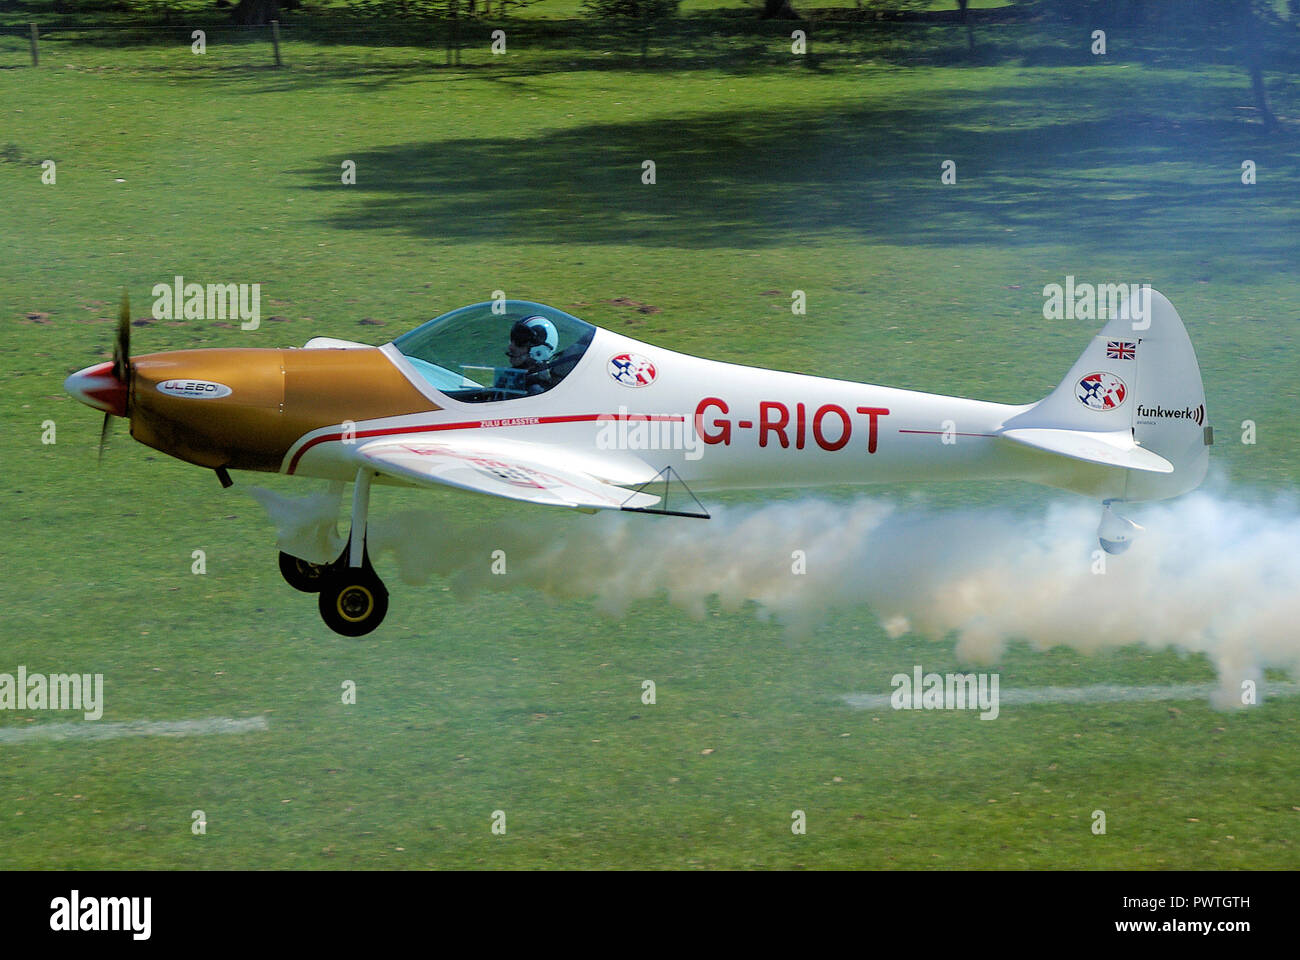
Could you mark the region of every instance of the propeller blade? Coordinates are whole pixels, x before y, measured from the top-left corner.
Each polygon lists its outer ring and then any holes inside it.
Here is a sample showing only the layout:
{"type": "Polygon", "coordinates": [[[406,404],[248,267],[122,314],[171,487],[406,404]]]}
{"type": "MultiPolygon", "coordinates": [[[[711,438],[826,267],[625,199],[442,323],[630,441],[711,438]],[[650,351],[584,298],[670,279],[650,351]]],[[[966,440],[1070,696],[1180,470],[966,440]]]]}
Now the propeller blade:
{"type": "Polygon", "coordinates": [[[113,374],[121,383],[128,383],[130,356],[130,317],[129,294],[124,288],[121,301],[116,335],[113,352],[113,374]]]}
{"type": "Polygon", "coordinates": [[[98,461],[101,465],[106,444],[110,433],[112,416],[112,413],[106,413],[102,425],[98,451],[98,461]]]}

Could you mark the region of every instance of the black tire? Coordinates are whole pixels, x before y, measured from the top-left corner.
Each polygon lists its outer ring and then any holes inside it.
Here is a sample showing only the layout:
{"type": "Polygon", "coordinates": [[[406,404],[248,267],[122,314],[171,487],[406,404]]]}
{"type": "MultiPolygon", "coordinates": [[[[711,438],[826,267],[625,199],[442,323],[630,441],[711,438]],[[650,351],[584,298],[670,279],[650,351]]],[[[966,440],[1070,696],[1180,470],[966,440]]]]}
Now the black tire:
{"type": "Polygon", "coordinates": [[[331,569],[319,593],[319,608],[322,619],[331,630],[343,636],[358,637],[369,633],[381,624],[388,610],[388,593],[383,583],[370,567],[351,568],[345,566],[331,569]]]}
{"type": "Polygon", "coordinates": [[[280,551],[279,556],[279,567],[283,578],[290,586],[299,591],[307,593],[319,593],[331,568],[331,564],[314,564],[280,551]]]}

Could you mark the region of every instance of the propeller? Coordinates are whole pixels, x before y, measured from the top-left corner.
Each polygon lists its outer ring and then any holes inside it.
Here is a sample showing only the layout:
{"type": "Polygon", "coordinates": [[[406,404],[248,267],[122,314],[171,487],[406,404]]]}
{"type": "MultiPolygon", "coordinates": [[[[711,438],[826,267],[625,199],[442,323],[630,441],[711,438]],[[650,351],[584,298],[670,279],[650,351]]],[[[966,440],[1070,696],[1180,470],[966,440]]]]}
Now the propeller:
{"type": "Polygon", "coordinates": [[[99,442],[97,463],[101,465],[108,438],[110,434],[112,414],[106,413],[103,420],[99,442]]]}
{"type": "MultiPolygon", "coordinates": [[[[124,288],[120,304],[118,322],[113,347],[112,374],[115,379],[126,386],[127,415],[129,416],[131,366],[130,357],[130,309],[128,292],[124,288]]],[[[103,453],[110,434],[112,413],[105,413],[101,431],[98,452],[98,461],[102,463],[103,453]]]]}
{"type": "Polygon", "coordinates": [[[120,382],[127,383],[130,371],[130,316],[129,293],[124,288],[120,303],[119,314],[113,353],[113,374],[120,382]]]}

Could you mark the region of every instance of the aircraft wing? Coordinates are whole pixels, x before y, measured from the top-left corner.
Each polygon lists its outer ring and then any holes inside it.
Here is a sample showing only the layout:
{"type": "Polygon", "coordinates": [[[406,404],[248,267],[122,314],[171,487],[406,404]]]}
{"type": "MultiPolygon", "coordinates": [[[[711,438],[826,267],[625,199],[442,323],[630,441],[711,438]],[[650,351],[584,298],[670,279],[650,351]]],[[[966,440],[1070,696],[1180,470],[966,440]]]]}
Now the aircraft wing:
{"type": "Polygon", "coordinates": [[[656,472],[641,460],[624,456],[606,461],[578,458],[558,447],[515,440],[498,440],[450,444],[436,434],[410,437],[369,442],[357,450],[359,458],[379,473],[421,485],[443,485],[528,502],[588,510],[650,507],[660,502],[660,496],[634,492],[610,482],[643,483],[653,479],[656,472]]]}

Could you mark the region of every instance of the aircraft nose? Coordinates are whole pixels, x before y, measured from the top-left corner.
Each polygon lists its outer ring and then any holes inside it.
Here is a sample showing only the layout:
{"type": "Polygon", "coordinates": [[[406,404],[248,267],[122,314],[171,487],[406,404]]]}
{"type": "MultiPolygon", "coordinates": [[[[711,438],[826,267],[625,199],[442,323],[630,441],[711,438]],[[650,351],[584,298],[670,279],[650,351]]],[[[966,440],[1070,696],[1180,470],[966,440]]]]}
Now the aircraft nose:
{"type": "Polygon", "coordinates": [[[83,403],[96,409],[121,417],[126,415],[128,386],[112,374],[113,362],[103,362],[80,370],[68,376],[64,383],[64,390],[83,403]]]}

